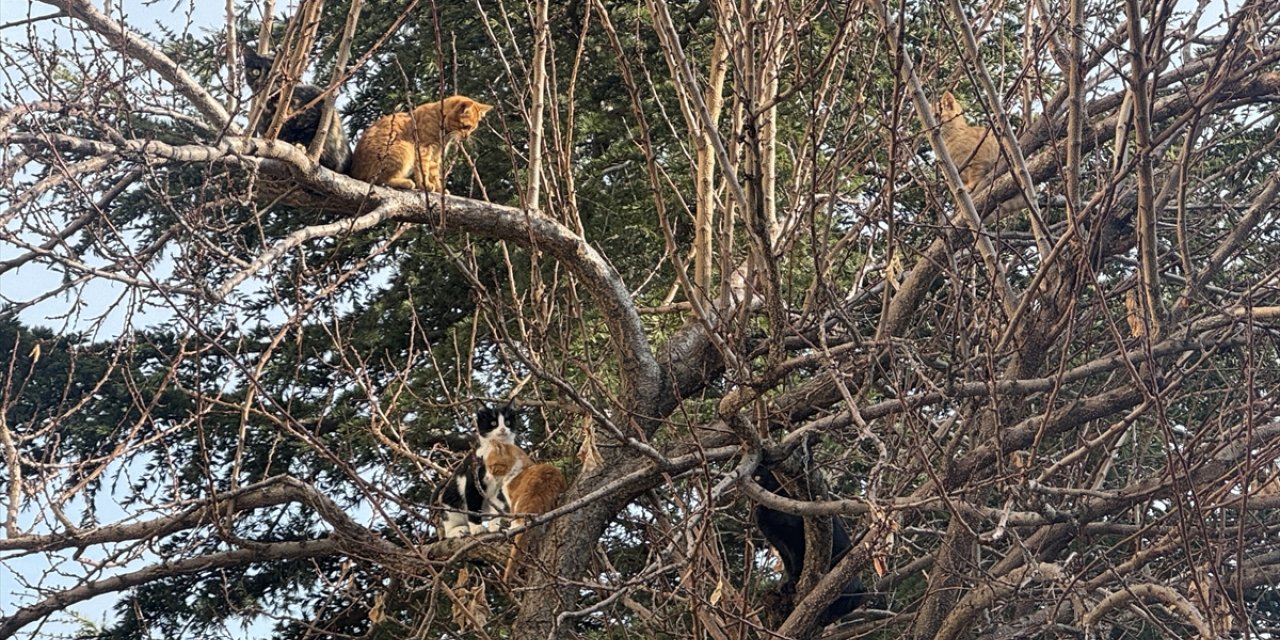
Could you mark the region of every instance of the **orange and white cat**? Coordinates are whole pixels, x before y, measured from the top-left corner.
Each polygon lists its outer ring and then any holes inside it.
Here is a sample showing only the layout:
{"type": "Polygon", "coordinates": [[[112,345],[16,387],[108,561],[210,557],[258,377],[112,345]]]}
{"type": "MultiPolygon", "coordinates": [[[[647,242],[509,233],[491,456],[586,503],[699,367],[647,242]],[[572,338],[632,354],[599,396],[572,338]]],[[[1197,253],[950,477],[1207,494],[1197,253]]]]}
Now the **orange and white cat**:
{"type": "Polygon", "coordinates": [[[421,104],[410,112],[390,114],[379,119],[364,132],[353,153],[350,176],[370,183],[408,189],[417,188],[443,193],[442,165],[444,152],[450,144],[466,138],[474,132],[482,118],[493,106],[456,94],[441,101],[421,104]]]}
{"type": "MultiPolygon", "coordinates": [[[[560,497],[568,487],[563,472],[551,464],[537,463],[514,442],[512,430],[505,428],[494,429],[482,443],[476,454],[484,460],[487,487],[495,479],[501,483],[502,496],[510,513],[524,515],[540,515],[550,511],[556,507],[560,497]]],[[[512,551],[503,574],[505,580],[514,575],[514,568],[518,558],[524,551],[522,543],[525,534],[521,533],[514,538],[512,551]]],[[[503,416],[505,424],[515,426],[514,412],[509,408],[504,408],[499,415],[503,416]]],[[[512,526],[521,526],[525,522],[521,517],[512,521],[512,526]]]]}
{"type": "MultiPolygon", "coordinates": [[[[485,408],[477,414],[477,430],[483,434],[475,454],[483,464],[483,492],[490,496],[494,490],[500,491],[502,504],[509,513],[524,515],[541,515],[554,509],[567,487],[567,482],[562,472],[556,467],[550,464],[536,462],[514,442],[514,430],[517,420],[514,410],[508,406],[497,410],[485,408]]],[[[522,533],[516,535],[504,573],[504,580],[513,576],[517,556],[523,553],[522,533]]],[[[524,522],[522,518],[515,518],[512,526],[521,526],[524,522]]]]}

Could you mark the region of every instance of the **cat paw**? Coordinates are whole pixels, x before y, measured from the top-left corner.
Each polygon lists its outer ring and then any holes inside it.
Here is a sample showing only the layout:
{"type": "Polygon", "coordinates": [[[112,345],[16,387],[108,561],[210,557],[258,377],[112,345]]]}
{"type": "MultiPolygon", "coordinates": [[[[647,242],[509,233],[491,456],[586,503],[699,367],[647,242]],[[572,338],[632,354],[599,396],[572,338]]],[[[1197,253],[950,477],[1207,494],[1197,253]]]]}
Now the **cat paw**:
{"type": "Polygon", "coordinates": [[[411,180],[400,178],[393,178],[384,182],[385,186],[400,189],[415,189],[416,187],[415,183],[411,180]]]}

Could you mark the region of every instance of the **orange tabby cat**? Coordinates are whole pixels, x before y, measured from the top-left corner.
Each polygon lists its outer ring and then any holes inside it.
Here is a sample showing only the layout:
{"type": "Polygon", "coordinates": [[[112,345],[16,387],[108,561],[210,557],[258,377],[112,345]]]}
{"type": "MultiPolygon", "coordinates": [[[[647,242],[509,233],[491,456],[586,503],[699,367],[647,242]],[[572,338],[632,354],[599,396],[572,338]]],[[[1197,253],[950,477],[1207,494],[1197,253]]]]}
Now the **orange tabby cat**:
{"type": "MultiPolygon", "coordinates": [[[[996,166],[999,154],[999,144],[992,128],[969,125],[965,117],[963,107],[950,91],[943,94],[938,106],[943,144],[960,173],[962,181],[971,194],[996,166]]],[[[999,204],[998,211],[1006,214],[1016,212],[1029,207],[1028,202],[1023,195],[1019,194],[999,204]]]]}
{"type": "MultiPolygon", "coordinates": [[[[519,447],[511,442],[494,445],[493,452],[486,458],[488,468],[495,473],[506,471],[503,487],[503,494],[512,514],[541,515],[555,508],[560,497],[567,488],[567,482],[562,472],[552,464],[536,463],[519,447]]],[[[525,533],[515,535],[512,551],[503,574],[505,581],[513,576],[517,556],[524,552],[522,543],[525,533]]],[[[518,518],[512,522],[512,526],[522,526],[525,520],[518,518]]]]}
{"type": "Polygon", "coordinates": [[[446,147],[469,136],[477,127],[480,119],[493,107],[464,96],[456,95],[441,101],[422,104],[408,113],[390,114],[378,120],[365,131],[353,153],[351,176],[370,183],[408,189],[417,188],[443,193],[441,167],[446,147]]]}
{"type": "Polygon", "coordinates": [[[998,158],[998,145],[994,132],[989,128],[969,125],[965,117],[963,107],[951,92],[947,91],[942,96],[938,106],[943,144],[959,170],[962,181],[971,192],[993,168],[998,158]]]}

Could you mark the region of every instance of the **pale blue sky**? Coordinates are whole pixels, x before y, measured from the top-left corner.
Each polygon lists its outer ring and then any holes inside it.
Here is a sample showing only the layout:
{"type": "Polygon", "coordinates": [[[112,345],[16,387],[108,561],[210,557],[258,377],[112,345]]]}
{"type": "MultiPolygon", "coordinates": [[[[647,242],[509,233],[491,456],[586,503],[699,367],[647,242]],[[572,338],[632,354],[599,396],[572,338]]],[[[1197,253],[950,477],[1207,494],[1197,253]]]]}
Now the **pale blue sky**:
{"type": "MultiPolygon", "coordinates": [[[[109,339],[118,335],[128,326],[148,326],[167,319],[168,313],[153,306],[141,308],[121,298],[128,295],[127,286],[98,278],[84,286],[79,295],[65,294],[44,301],[22,312],[19,317],[25,324],[48,327],[58,332],[96,330],[94,338],[109,339]]],[[[150,4],[136,0],[108,2],[113,8],[113,16],[124,20],[134,31],[145,35],[157,30],[158,26],[184,34],[202,35],[225,29],[224,3],[194,0],[162,0],[150,4]]],[[[63,281],[61,273],[33,261],[13,271],[0,276],[0,290],[5,298],[19,302],[34,299],[57,287],[63,281]]],[[[0,24],[55,13],[54,7],[32,1],[0,0],[0,24]]],[[[65,30],[68,20],[35,22],[38,35],[60,46],[70,46],[65,30]]],[[[26,26],[0,31],[0,47],[8,39],[26,39],[26,26]]],[[[280,16],[288,15],[295,7],[295,2],[279,2],[276,10],[280,16]]],[[[14,78],[0,69],[0,83],[9,91],[16,83],[14,78]]],[[[17,253],[16,247],[0,243],[0,261],[17,253]]],[[[102,2],[94,2],[101,9],[102,2]]]]}

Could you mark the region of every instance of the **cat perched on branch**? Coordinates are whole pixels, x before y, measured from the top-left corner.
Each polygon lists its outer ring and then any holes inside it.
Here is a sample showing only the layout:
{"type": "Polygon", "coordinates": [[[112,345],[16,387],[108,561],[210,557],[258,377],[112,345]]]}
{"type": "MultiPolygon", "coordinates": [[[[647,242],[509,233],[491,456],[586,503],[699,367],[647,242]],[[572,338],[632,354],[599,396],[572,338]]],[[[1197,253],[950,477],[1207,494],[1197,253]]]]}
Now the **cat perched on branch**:
{"type": "MultiPolygon", "coordinates": [[[[492,441],[489,449],[485,454],[489,472],[502,478],[502,495],[512,514],[541,515],[554,509],[567,487],[567,482],[562,472],[551,464],[535,462],[532,458],[510,439],[503,441],[492,441]]],[[[504,580],[510,580],[515,574],[515,566],[525,552],[524,546],[525,532],[515,535],[512,551],[503,574],[504,580]]],[[[513,526],[521,526],[525,523],[523,517],[512,521],[513,526]]],[[[514,412],[507,408],[511,415],[514,420],[514,412]]]]}
{"type": "MultiPolygon", "coordinates": [[[[785,578],[777,594],[782,617],[789,615],[795,604],[796,588],[805,564],[806,544],[804,520],[802,516],[778,511],[758,503],[753,509],[756,525],[767,541],[777,552],[783,563],[785,578]]],[[[828,624],[850,613],[863,602],[865,594],[864,584],[855,576],[844,587],[839,594],[821,614],[820,623],[828,624]]],[[[848,530],[840,518],[833,516],[816,516],[828,518],[831,528],[831,545],[828,568],[833,567],[853,546],[848,530]]],[[[784,497],[794,497],[783,486],[770,466],[762,464],[755,470],[754,479],[765,490],[784,497]]]]}
{"type": "Polygon", "coordinates": [[[477,448],[467,456],[461,467],[448,481],[439,493],[437,499],[444,508],[441,527],[442,538],[452,538],[489,531],[497,530],[499,522],[491,517],[508,511],[508,505],[502,491],[505,477],[511,470],[511,461],[503,446],[512,441],[516,415],[510,407],[499,409],[483,408],[476,414],[477,448]]]}
{"type": "MultiPolygon", "coordinates": [[[[324,90],[314,85],[301,83],[293,87],[288,112],[278,135],[278,140],[309,147],[319,130],[324,107],[322,97],[324,90]]],[[[328,169],[345,174],[351,166],[351,151],[349,143],[336,112],[330,120],[323,149],[319,158],[320,164],[328,169]]],[[[246,81],[255,95],[271,89],[270,75],[275,59],[275,55],[261,55],[247,46],[242,48],[246,81]]],[[[267,96],[264,111],[255,132],[258,136],[265,134],[276,116],[279,98],[279,86],[267,96]]]]}
{"type": "Polygon", "coordinates": [[[435,192],[443,192],[442,164],[444,152],[450,144],[465,139],[474,132],[482,118],[493,107],[464,96],[455,95],[438,102],[425,103],[406,113],[397,113],[384,116],[367,129],[357,144],[352,165],[352,177],[371,183],[406,189],[418,188],[435,192]]]}
{"type": "MultiPolygon", "coordinates": [[[[514,442],[514,429],[519,417],[511,406],[505,406],[497,409],[485,407],[476,413],[476,426],[479,437],[478,446],[440,492],[440,501],[445,508],[441,537],[448,538],[498,529],[492,516],[503,513],[526,515],[539,515],[552,510],[567,487],[566,479],[558,468],[550,464],[536,462],[514,442]],[[488,525],[484,522],[484,518],[490,518],[488,525]]],[[[504,573],[505,578],[513,575],[518,556],[523,553],[524,533],[516,535],[504,573]]],[[[519,527],[523,520],[517,519],[512,523],[519,527]]]]}
{"type": "MultiPolygon", "coordinates": [[[[966,117],[963,104],[948,90],[941,97],[938,104],[938,114],[943,145],[959,171],[962,183],[971,194],[976,196],[975,190],[996,168],[1000,155],[999,144],[996,132],[989,127],[970,125],[966,117]]],[[[999,205],[1002,212],[1011,212],[1028,207],[1026,199],[1021,195],[999,205]]]]}

